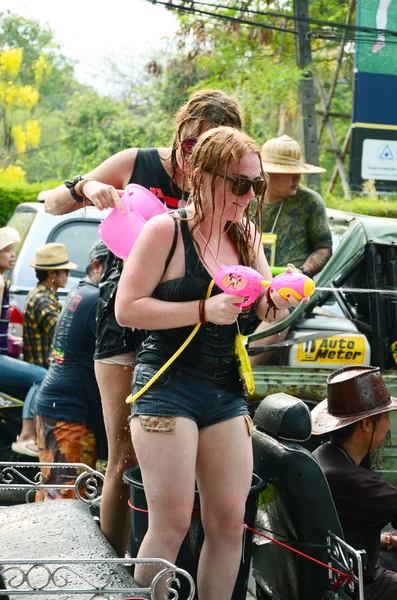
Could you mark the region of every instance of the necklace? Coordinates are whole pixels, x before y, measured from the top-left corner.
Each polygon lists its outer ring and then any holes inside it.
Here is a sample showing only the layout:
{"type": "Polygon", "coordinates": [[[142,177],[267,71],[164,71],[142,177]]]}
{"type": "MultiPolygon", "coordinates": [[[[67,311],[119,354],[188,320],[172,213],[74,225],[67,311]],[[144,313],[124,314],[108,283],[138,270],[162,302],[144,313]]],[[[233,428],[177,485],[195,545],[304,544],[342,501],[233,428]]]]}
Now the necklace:
{"type": "MultiPolygon", "coordinates": [[[[282,200],[279,207],[272,227],[270,233],[273,234],[277,223],[281,212],[284,204],[284,200],[282,200]]],[[[266,204],[267,206],[271,206],[271,204],[267,203],[266,204]]]]}
{"type": "Polygon", "coordinates": [[[206,246],[206,248],[208,248],[218,267],[220,268],[221,265],[220,264],[208,241],[203,235],[200,230],[199,228],[197,231],[203,240],[206,246]]]}

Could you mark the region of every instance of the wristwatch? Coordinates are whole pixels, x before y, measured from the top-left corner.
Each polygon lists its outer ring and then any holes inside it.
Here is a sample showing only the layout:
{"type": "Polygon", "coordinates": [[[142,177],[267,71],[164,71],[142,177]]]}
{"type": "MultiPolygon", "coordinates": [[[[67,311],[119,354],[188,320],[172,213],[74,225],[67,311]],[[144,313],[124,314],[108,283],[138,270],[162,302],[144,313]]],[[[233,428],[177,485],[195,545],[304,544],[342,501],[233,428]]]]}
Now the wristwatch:
{"type": "Polygon", "coordinates": [[[79,175],[74,177],[73,181],[67,180],[64,181],[65,186],[67,187],[72,198],[76,203],[80,204],[84,201],[84,196],[80,196],[76,194],[75,187],[76,184],[84,179],[81,175],[79,175]]]}
{"type": "Polygon", "coordinates": [[[303,275],[304,274],[306,276],[311,277],[311,274],[305,269],[301,267],[300,269],[303,275]]]}

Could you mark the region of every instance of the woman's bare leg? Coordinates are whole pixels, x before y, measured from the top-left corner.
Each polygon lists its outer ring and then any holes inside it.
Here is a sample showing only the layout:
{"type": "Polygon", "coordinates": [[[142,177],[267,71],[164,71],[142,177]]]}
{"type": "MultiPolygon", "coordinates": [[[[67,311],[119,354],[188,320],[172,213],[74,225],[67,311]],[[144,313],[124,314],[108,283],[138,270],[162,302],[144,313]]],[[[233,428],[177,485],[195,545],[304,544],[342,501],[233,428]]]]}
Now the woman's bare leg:
{"type": "MultiPolygon", "coordinates": [[[[190,526],[194,499],[196,458],[197,454],[198,434],[197,426],[193,420],[182,417],[177,417],[175,430],[171,433],[149,432],[142,429],[139,417],[131,419],[131,434],[141,471],[149,512],[149,523],[148,530],[140,547],[138,557],[143,558],[163,558],[174,563],[183,540],[190,526]]],[[[160,568],[155,566],[140,565],[135,567],[134,578],[141,586],[148,586],[160,568]]],[[[164,589],[158,589],[157,599],[164,597],[164,589]]]]}
{"type": "Polygon", "coordinates": [[[198,573],[198,593],[200,600],[230,600],[236,580],[241,559],[242,549],[243,526],[246,500],[251,486],[253,462],[251,438],[245,417],[240,416],[200,430],[197,470],[197,480],[200,496],[201,516],[205,537],[200,557],[198,573]]]}
{"type": "Polygon", "coordinates": [[[102,494],[100,514],[101,530],[120,557],[124,557],[130,532],[130,509],[128,505],[129,489],[122,481],[122,475],[125,469],[137,464],[135,453],[132,444],[127,420],[130,414],[130,406],[125,401],[131,390],[132,367],[114,364],[105,364],[95,361],[95,372],[101,396],[108,446],[108,462],[102,494]]]}

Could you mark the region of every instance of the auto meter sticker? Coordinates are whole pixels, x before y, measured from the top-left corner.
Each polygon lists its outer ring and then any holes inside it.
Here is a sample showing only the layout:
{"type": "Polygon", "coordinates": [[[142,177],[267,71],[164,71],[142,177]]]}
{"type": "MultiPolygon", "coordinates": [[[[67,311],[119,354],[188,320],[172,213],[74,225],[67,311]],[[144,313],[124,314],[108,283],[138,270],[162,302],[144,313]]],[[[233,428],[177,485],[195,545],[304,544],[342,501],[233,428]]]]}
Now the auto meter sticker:
{"type": "Polygon", "coordinates": [[[346,336],[341,335],[337,336],[327,337],[300,343],[297,347],[297,361],[301,363],[306,363],[308,362],[322,364],[338,363],[355,364],[364,364],[365,358],[365,339],[361,336],[346,336]]]}

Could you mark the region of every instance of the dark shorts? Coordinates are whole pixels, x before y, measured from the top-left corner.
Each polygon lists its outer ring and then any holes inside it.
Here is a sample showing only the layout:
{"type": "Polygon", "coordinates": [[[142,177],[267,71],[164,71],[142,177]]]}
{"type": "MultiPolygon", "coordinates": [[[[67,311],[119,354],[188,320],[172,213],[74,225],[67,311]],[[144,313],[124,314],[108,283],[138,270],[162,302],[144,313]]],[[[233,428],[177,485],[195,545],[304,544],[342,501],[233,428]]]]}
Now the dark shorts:
{"type": "MultiPolygon", "coordinates": [[[[157,417],[185,417],[194,420],[200,429],[239,416],[249,416],[248,404],[246,398],[231,392],[213,382],[167,369],[139,399],[132,404],[131,416],[143,415],[157,417]]],[[[136,394],[157,372],[159,368],[140,363],[135,368],[132,384],[132,395],[136,394]]],[[[163,431],[171,433],[173,429],[170,421],[168,431],[152,427],[151,430],[163,431]]],[[[161,420],[160,424],[165,422],[161,420]]]]}

